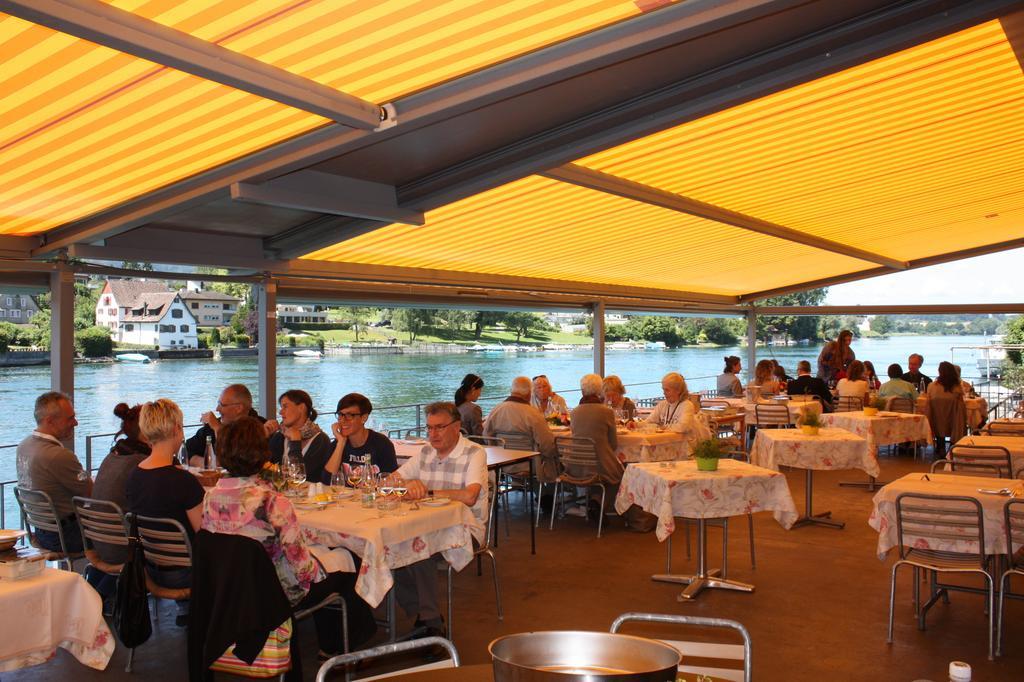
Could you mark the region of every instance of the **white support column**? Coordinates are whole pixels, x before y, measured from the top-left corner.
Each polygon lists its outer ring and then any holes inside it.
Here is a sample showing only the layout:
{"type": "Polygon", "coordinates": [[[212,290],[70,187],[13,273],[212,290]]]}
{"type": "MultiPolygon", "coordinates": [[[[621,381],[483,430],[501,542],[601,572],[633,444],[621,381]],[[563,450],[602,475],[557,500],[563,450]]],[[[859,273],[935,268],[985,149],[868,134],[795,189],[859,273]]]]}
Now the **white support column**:
{"type": "Polygon", "coordinates": [[[277,410],[276,367],[276,340],[277,320],[276,303],[277,281],[267,278],[263,283],[254,287],[258,298],[258,360],[259,382],[259,409],[262,415],[268,418],[273,418],[277,410]]]}
{"type": "MultiPolygon", "coordinates": [[[[63,392],[74,399],[74,273],[64,265],[60,265],[56,271],[50,274],[51,309],[50,350],[51,390],[63,392]]],[[[74,449],[73,435],[64,445],[70,449],[74,449]]]]}
{"type": "Polygon", "coordinates": [[[602,302],[594,302],[592,306],[593,351],[594,369],[594,373],[603,377],[605,373],[605,304],[602,302]]]}
{"type": "Polygon", "coordinates": [[[751,306],[747,312],[747,360],[746,364],[747,372],[747,376],[752,378],[757,359],[756,348],[756,337],[757,327],[756,320],[757,316],[755,307],[751,306]]]}

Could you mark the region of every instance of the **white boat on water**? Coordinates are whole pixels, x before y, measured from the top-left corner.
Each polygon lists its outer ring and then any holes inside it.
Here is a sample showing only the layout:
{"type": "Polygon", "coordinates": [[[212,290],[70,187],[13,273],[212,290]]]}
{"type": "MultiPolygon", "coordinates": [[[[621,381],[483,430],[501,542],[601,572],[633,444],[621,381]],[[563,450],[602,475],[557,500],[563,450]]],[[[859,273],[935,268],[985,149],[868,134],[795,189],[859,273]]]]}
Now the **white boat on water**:
{"type": "Polygon", "coordinates": [[[667,350],[667,344],[663,341],[655,341],[653,342],[648,342],[644,345],[646,350],[667,350]]]}
{"type": "Polygon", "coordinates": [[[151,362],[151,358],[143,354],[137,353],[124,353],[115,355],[115,360],[119,362],[136,363],[146,364],[151,362]]]}
{"type": "Polygon", "coordinates": [[[302,358],[316,359],[320,359],[324,356],[320,351],[314,350],[301,350],[293,352],[293,357],[302,358]]]}
{"type": "Polygon", "coordinates": [[[468,350],[476,352],[506,352],[506,347],[500,344],[476,344],[468,348],[468,350]]]}

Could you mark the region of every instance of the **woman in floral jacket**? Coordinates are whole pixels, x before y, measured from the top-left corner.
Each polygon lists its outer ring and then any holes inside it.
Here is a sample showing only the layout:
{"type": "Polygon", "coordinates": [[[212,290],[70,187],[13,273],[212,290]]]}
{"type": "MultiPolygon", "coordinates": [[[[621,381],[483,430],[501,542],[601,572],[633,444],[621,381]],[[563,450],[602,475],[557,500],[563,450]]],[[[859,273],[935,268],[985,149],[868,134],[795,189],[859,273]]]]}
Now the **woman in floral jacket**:
{"type": "MultiPolygon", "coordinates": [[[[371,638],[376,628],[369,606],[354,591],[357,573],[326,573],[306,547],[294,510],[289,500],[264,481],[260,475],[270,456],[266,435],[261,424],[253,418],[244,418],[222,427],[217,440],[219,463],[229,471],[205,497],[201,528],[214,533],[242,535],[261,542],[269,555],[286,595],[297,611],[316,604],[332,593],[341,594],[348,606],[350,639],[353,646],[371,638]]],[[[320,609],[314,615],[322,659],[340,653],[343,648],[338,612],[320,609]]]]}

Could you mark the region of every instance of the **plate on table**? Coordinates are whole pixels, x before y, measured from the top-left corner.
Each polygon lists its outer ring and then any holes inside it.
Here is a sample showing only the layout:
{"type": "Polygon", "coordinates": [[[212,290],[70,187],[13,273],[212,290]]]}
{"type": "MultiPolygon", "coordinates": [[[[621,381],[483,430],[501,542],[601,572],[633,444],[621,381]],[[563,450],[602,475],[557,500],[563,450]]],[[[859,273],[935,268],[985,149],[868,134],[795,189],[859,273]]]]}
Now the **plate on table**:
{"type": "Polygon", "coordinates": [[[296,509],[307,511],[320,510],[325,508],[332,503],[329,501],[323,501],[311,500],[307,498],[293,501],[293,505],[296,509]]]}
{"type": "Polygon", "coordinates": [[[625,427],[617,427],[615,432],[619,435],[626,435],[630,433],[629,429],[625,427]]]}
{"type": "Polygon", "coordinates": [[[20,530],[0,529],[0,551],[5,551],[9,550],[23,537],[28,533],[24,530],[20,530]]]}
{"type": "Polygon", "coordinates": [[[446,505],[450,503],[450,499],[446,497],[435,497],[427,497],[421,500],[420,499],[420,503],[426,506],[433,507],[441,507],[446,505]]]}
{"type": "Polygon", "coordinates": [[[550,425],[549,427],[550,431],[555,432],[561,433],[562,432],[566,432],[570,430],[570,427],[562,425],[550,425]]]}

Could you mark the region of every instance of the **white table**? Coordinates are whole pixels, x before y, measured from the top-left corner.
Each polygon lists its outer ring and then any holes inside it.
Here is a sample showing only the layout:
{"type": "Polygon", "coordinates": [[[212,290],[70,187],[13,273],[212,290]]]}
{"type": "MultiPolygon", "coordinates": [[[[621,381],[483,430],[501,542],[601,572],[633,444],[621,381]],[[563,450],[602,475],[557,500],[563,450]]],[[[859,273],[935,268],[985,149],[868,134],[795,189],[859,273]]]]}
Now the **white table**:
{"type": "MultiPolygon", "coordinates": [[[[929,442],[933,436],[926,415],[880,411],[877,415],[868,416],[862,411],[828,413],[821,416],[823,426],[842,428],[866,439],[870,451],[876,454],[879,446],[924,440],[929,442]]],[[[865,488],[872,492],[881,484],[875,480],[876,476],[872,476],[868,482],[842,483],[840,485],[865,488]]]]}
{"type": "Polygon", "coordinates": [[[114,651],[115,641],[102,616],[102,602],[97,592],[78,574],[73,572],[44,568],[40,575],[17,581],[0,581],[0,671],[10,671],[46,662],[54,656],[58,647],[65,649],[86,666],[99,670],[105,669],[114,651]]]}
{"type": "MultiPolygon", "coordinates": [[[[1006,479],[934,473],[929,474],[911,473],[881,488],[873,498],[874,507],[867,523],[879,533],[877,554],[880,561],[899,543],[895,502],[899,495],[905,493],[919,493],[936,495],[969,497],[978,500],[982,507],[985,538],[985,553],[991,555],[1004,554],[1006,550],[1004,519],[1004,507],[1009,497],[991,494],[979,493],[977,489],[997,489],[1008,487],[1015,490],[1017,499],[1024,496],[1024,481],[1010,481],[1006,479]]],[[[919,539],[928,544],[927,549],[957,552],[978,552],[977,543],[966,540],[948,539],[941,541],[919,539]]],[[[915,541],[914,536],[905,536],[904,540],[915,541]]]]}
{"type": "Polygon", "coordinates": [[[868,448],[866,439],[843,429],[831,428],[821,428],[817,435],[806,435],[799,429],[759,429],[755,438],[750,457],[753,464],[777,471],[783,465],[806,469],[805,514],[794,523],[794,527],[812,524],[824,525],[840,529],[846,525],[842,522],[830,520],[831,512],[812,513],[813,471],[858,468],[875,478],[880,472],[876,454],[868,448]]]}
{"type": "Polygon", "coordinates": [[[719,461],[719,470],[712,472],[699,471],[694,461],[663,463],[636,463],[626,467],[615,504],[616,511],[623,514],[634,503],[658,518],[656,534],[659,541],[664,541],[675,529],[675,516],[698,519],[698,572],[694,575],[654,574],[655,580],[689,585],[677,598],[680,602],[693,599],[706,587],[751,592],[755,586],[717,577],[720,570],[707,568],[706,520],[768,510],[773,511],[776,520],[788,529],[797,518],[797,513],[784,476],[777,472],[730,459],[719,461]]]}
{"type": "MultiPolygon", "coordinates": [[[[641,462],[652,462],[681,460],[689,458],[689,444],[680,433],[669,431],[642,431],[638,428],[632,430],[619,426],[616,433],[618,452],[626,463],[641,462]]],[[[551,431],[554,436],[571,436],[571,427],[552,426],[551,431]]]]}
{"type": "Polygon", "coordinates": [[[750,403],[743,398],[708,398],[704,400],[726,402],[732,407],[745,412],[747,424],[756,424],[756,406],[771,406],[784,405],[788,408],[790,423],[795,423],[800,416],[813,412],[821,415],[821,404],[815,400],[779,400],[765,399],[750,403]]]}

